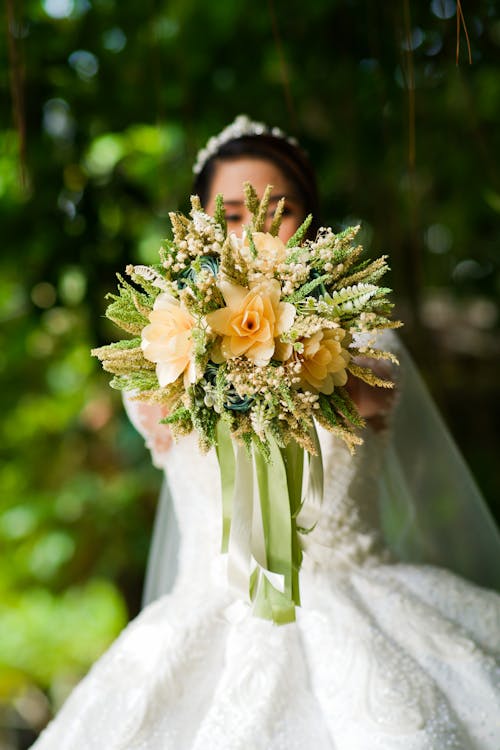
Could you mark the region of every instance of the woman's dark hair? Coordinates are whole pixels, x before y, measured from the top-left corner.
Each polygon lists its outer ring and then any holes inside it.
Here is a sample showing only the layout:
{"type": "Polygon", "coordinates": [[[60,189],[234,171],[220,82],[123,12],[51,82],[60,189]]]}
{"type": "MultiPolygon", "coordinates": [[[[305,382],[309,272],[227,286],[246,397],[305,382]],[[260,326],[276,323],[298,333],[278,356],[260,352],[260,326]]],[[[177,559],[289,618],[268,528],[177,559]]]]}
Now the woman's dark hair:
{"type": "Polygon", "coordinates": [[[216,153],[208,159],[201,171],[196,175],[193,186],[193,193],[198,195],[203,206],[208,202],[211,186],[217,163],[232,160],[239,157],[260,158],[271,162],[278,167],[295,188],[304,208],[304,219],[310,212],[313,216],[313,221],[309,231],[309,236],[314,236],[319,226],[319,203],[317,185],[315,174],[308,157],[302,149],[283,138],[276,137],[269,134],[243,136],[231,140],[221,145],[216,153]]]}

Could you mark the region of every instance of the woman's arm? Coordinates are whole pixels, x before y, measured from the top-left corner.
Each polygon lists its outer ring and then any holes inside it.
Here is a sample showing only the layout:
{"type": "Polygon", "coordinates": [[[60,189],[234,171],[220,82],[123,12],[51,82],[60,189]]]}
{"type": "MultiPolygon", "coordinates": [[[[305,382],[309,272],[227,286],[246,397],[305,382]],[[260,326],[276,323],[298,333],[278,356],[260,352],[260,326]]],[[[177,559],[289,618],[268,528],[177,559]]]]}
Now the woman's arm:
{"type": "Polygon", "coordinates": [[[170,430],[168,426],[159,422],[167,415],[166,408],[158,404],[151,404],[135,399],[128,393],[124,392],[123,397],[124,405],[129,418],[132,423],[139,433],[143,436],[147,448],[151,451],[152,461],[157,468],[164,469],[167,461],[167,455],[172,443],[172,438],[170,430]]]}

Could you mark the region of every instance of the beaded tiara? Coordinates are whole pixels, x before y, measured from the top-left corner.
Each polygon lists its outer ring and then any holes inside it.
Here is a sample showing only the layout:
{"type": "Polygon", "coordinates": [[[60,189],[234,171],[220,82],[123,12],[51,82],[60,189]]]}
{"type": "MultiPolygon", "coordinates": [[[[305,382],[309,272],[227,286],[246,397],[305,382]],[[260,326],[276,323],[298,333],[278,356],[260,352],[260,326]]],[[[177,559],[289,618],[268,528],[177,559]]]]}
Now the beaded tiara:
{"type": "Polygon", "coordinates": [[[298,142],[295,138],[287,136],[286,133],[277,127],[269,127],[263,123],[259,122],[253,121],[246,115],[241,114],[236,117],[234,121],[227,126],[217,135],[210,138],[205,146],[198,153],[193,168],[194,174],[199,174],[203,169],[208,160],[216,154],[224,144],[232,140],[247,136],[266,135],[285,140],[293,146],[298,147],[298,142]]]}

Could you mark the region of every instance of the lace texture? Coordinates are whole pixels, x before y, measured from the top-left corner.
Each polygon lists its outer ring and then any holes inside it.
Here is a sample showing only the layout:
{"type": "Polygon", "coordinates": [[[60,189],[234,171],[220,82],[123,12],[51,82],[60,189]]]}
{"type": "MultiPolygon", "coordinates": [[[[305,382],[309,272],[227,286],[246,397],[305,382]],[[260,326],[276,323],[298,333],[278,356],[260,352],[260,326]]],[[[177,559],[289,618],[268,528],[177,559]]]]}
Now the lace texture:
{"type": "Polygon", "coordinates": [[[173,592],[149,606],[131,623],[72,694],[60,712],[35,745],[36,750],[295,750],[313,746],[316,750],[497,750],[500,746],[500,669],[494,655],[500,650],[500,597],[439,568],[390,563],[379,533],[374,481],[383,445],[378,436],[370,435],[354,458],[324,431],[320,433],[325,463],[325,499],[321,506],[304,508],[300,522],[317,526],[304,540],[304,565],[301,574],[302,605],[297,611],[297,622],[282,627],[250,616],[248,607],[230,594],[225,580],[224,557],[219,554],[220,532],[219,478],[215,455],[199,455],[195,439],[187,438],[175,445],[165,445],[165,427],[145,428],[139,417],[142,406],[129,404],[129,413],[146,438],[155,458],[167,471],[181,533],[179,573],[173,592]]]}

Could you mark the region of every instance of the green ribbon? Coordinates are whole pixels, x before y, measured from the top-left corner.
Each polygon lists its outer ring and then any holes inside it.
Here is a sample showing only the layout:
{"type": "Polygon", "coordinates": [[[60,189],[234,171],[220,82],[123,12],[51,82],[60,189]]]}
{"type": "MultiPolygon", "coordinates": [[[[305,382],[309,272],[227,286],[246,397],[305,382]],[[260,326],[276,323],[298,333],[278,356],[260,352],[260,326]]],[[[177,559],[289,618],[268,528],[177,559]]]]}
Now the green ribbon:
{"type": "Polygon", "coordinates": [[[226,423],[219,419],[217,426],[216,450],[219,466],[221,478],[222,512],[222,531],[221,552],[228,552],[229,538],[231,525],[233,497],[235,481],[235,459],[232,439],[230,431],[226,423]]]}
{"type": "Polygon", "coordinates": [[[231,587],[245,600],[249,601],[249,590],[252,555],[253,493],[253,466],[251,456],[244,446],[238,445],[237,447],[234,489],[232,501],[232,515],[228,546],[228,580],[231,587]]]}
{"type": "Polygon", "coordinates": [[[290,442],[282,451],[286,471],[293,533],[292,534],[292,559],[293,563],[292,572],[292,597],[294,602],[300,606],[299,577],[299,572],[302,560],[302,550],[299,543],[297,531],[297,517],[302,507],[302,489],[303,483],[304,449],[295,442],[290,442]]]}
{"type": "Polygon", "coordinates": [[[275,623],[280,625],[289,623],[295,621],[295,605],[286,595],[277,590],[269,580],[265,572],[261,570],[254,570],[254,582],[252,587],[255,592],[253,610],[254,615],[263,619],[271,620],[275,623]]]}
{"type": "MultiPolygon", "coordinates": [[[[282,624],[295,621],[295,606],[300,605],[299,572],[302,560],[302,552],[298,536],[297,517],[302,507],[304,449],[293,441],[281,449],[273,437],[269,436],[270,460],[266,460],[255,445],[251,453],[241,445],[237,447],[235,456],[230,433],[226,425],[219,422],[217,430],[217,453],[221,475],[223,514],[223,529],[222,550],[228,552],[228,579],[231,586],[247,601],[252,601],[254,615],[282,624]]],[[[323,484],[323,470],[320,445],[315,427],[310,433],[317,451],[317,456],[309,456],[308,485],[307,493],[322,500],[323,484]]]]}
{"type": "Polygon", "coordinates": [[[306,494],[306,498],[315,505],[321,504],[323,499],[324,475],[321,447],[316,427],[313,422],[310,431],[310,436],[314,444],[316,455],[308,454],[309,469],[308,484],[306,494]]]}
{"type": "Polygon", "coordinates": [[[257,616],[276,621],[290,621],[294,619],[294,604],[292,598],[292,573],[293,569],[292,542],[292,520],[286,470],[282,453],[275,440],[270,438],[270,462],[268,463],[257,449],[254,449],[254,461],[256,470],[263,529],[267,566],[260,569],[255,587],[254,612],[257,616]],[[282,592],[271,582],[273,579],[283,590],[282,592]],[[277,578],[271,574],[277,574],[281,578],[277,578]]]}

